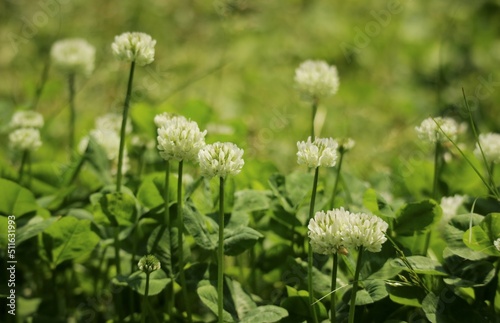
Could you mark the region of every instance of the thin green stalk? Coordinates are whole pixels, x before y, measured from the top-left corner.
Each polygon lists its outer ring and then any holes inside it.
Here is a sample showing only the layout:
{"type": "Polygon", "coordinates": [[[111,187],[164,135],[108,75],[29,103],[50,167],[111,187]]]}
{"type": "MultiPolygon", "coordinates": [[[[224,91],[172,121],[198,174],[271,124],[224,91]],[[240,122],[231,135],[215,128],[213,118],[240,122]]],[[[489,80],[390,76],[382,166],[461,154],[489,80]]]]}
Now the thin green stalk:
{"type": "Polygon", "coordinates": [[[33,110],[36,110],[39,101],[48,78],[48,74],[50,65],[50,60],[48,57],[45,61],[40,80],[35,91],[32,107],[33,110]]]}
{"type": "Polygon", "coordinates": [[[330,201],[330,209],[333,209],[334,207],[334,201],[337,193],[339,180],[340,180],[341,169],[343,161],[344,153],[340,151],[340,155],[337,169],[335,182],[334,185],[331,198],[330,201]]]}
{"type": "Polygon", "coordinates": [[[146,272],[146,282],[144,298],[143,298],[142,317],[141,322],[144,323],[146,322],[146,318],[148,313],[148,299],[149,289],[150,273],[148,272],[146,272]]]}
{"type": "Polygon", "coordinates": [[[133,76],[134,78],[135,60],[131,63],[126,95],[124,105],[122,120],[120,135],[120,140],[118,161],[117,170],[117,178],[116,191],[120,192],[121,188],[122,176],[122,170],[125,141],[126,129],[127,120],[128,116],[128,112],[130,105],[130,101],[132,90],[133,76]]]}
{"type": "Polygon", "coordinates": [[[331,290],[332,294],[330,295],[331,299],[330,306],[331,311],[330,318],[331,323],[336,323],[336,312],[335,308],[336,304],[336,282],[337,278],[338,260],[338,254],[336,253],[334,254],[333,254],[332,275],[331,286],[331,290]]]}
{"type": "Polygon", "coordinates": [[[28,159],[29,152],[28,150],[24,150],[22,153],[21,164],[19,170],[18,180],[20,183],[24,175],[24,170],[26,163],[28,159]]]}
{"type": "Polygon", "coordinates": [[[188,296],[187,292],[187,288],[184,269],[183,239],[183,230],[184,226],[182,206],[182,185],[183,165],[183,161],[181,160],[178,167],[177,200],[177,209],[178,231],[179,271],[180,282],[182,287],[182,293],[186,309],[187,314],[188,322],[192,322],[192,318],[188,296]]]}
{"type": "MultiPolygon", "coordinates": [[[[165,163],[165,167],[166,171],[165,173],[164,192],[163,190],[164,198],[164,218],[163,222],[164,226],[164,230],[168,230],[168,235],[170,242],[168,247],[171,253],[171,237],[172,239],[171,231],[169,203],[169,188],[170,166],[170,162],[167,160],[165,163]]],[[[167,308],[167,312],[170,321],[172,319],[174,300],[174,279],[173,270],[171,262],[168,266],[169,274],[171,281],[167,286],[166,291],[166,297],[168,301],[166,303],[167,308]]],[[[159,239],[163,235],[162,231],[159,235],[159,239]]]]}
{"type": "Polygon", "coordinates": [[[114,237],[115,257],[115,261],[116,271],[117,275],[121,275],[121,270],[120,251],[119,230],[119,226],[118,226],[114,228],[114,237]]]}
{"type": "MultiPolygon", "coordinates": [[[[494,179],[494,167],[495,165],[492,161],[489,166],[488,171],[490,182],[491,189],[492,188],[496,188],[496,185],[494,179]]],[[[494,191],[490,189],[489,192],[490,194],[495,195],[495,193],[494,191]]]]}
{"type": "Polygon", "coordinates": [[[223,283],[224,261],[224,178],[220,176],[219,199],[219,230],[218,253],[218,277],[217,281],[218,303],[218,322],[223,323],[223,283]]]}
{"type": "MultiPolygon", "coordinates": [[[[312,305],[312,310],[313,322],[316,323],[318,322],[318,320],[315,306],[311,304],[313,304],[314,300],[313,281],[312,277],[313,267],[313,253],[311,245],[309,239],[308,252],[308,281],[309,299],[309,303],[311,307],[312,305]]],[[[309,220],[313,218],[314,214],[314,210],[316,194],[319,171],[319,167],[315,167],[315,173],[314,177],[312,194],[311,199],[309,211],[309,220]]]]}
{"type": "Polygon", "coordinates": [[[436,201],[438,201],[439,197],[438,187],[440,174],[441,146],[440,142],[436,142],[435,148],[434,161],[434,168],[433,183],[432,198],[436,201]]]}
{"type": "Polygon", "coordinates": [[[348,323],[354,323],[354,322],[356,295],[358,287],[358,283],[359,275],[361,268],[362,257],[363,251],[363,247],[360,247],[356,266],[354,278],[353,285],[351,293],[350,306],[349,310],[348,323]]]}
{"type": "Polygon", "coordinates": [[[311,141],[314,141],[315,137],[315,118],[317,111],[319,103],[319,100],[316,98],[314,98],[312,104],[312,110],[311,129],[311,141]]]}
{"type": "Polygon", "coordinates": [[[76,115],[75,102],[75,75],[76,74],[72,73],[68,75],[69,98],[69,109],[70,107],[69,116],[69,144],[70,156],[72,156],[74,152],[75,134],[76,115]]]}

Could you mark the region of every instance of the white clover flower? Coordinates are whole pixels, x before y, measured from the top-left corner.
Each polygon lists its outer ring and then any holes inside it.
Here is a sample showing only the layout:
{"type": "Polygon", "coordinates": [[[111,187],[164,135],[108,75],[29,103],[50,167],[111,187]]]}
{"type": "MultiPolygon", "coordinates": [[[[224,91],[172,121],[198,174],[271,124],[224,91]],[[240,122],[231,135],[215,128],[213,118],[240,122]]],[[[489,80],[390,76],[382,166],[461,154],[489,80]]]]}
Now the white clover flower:
{"type": "Polygon", "coordinates": [[[139,260],[138,265],[139,269],[144,272],[148,274],[161,268],[161,264],[159,260],[153,255],[146,255],[148,256],[144,256],[139,260]]]}
{"type": "Polygon", "coordinates": [[[12,129],[23,128],[38,128],[36,129],[42,128],[44,124],[44,120],[41,114],[34,111],[27,110],[25,111],[19,111],[15,112],[9,124],[12,129]]]}
{"type": "Polygon", "coordinates": [[[14,149],[25,151],[36,151],[42,145],[40,133],[38,129],[32,128],[20,128],[15,130],[9,134],[9,138],[10,146],[14,149]]]}
{"type": "Polygon", "coordinates": [[[313,252],[328,255],[337,253],[340,249],[340,254],[346,247],[343,238],[343,231],[345,227],[346,218],[352,215],[347,211],[342,208],[325,212],[321,211],[317,212],[314,217],[309,221],[308,228],[309,229],[308,234],[313,252]]]}
{"type": "Polygon", "coordinates": [[[308,137],[308,140],[305,142],[297,142],[298,152],[297,151],[298,162],[299,166],[303,164],[311,168],[315,168],[320,166],[327,167],[331,167],[335,166],[337,159],[337,153],[338,143],[331,138],[315,138],[314,142],[311,142],[311,137],[308,137]]]}
{"type": "Polygon", "coordinates": [[[216,143],[207,145],[200,150],[198,156],[202,175],[209,178],[216,176],[225,178],[229,175],[234,175],[239,174],[244,164],[244,161],[242,157],[244,152],[243,149],[238,148],[235,144],[227,142],[223,143],[217,141],[216,143]]]}
{"type": "Polygon", "coordinates": [[[158,134],[157,139],[158,143],[157,147],[162,158],[166,160],[187,161],[196,161],[200,150],[205,144],[204,138],[206,134],[206,130],[201,132],[196,122],[188,120],[182,116],[174,116],[161,127],[156,130],[158,134]]]}
{"type": "Polygon", "coordinates": [[[95,48],[84,39],[76,38],[74,39],[66,39],[55,42],[51,49],[50,55],[54,66],[67,73],[74,74],[90,75],[94,69],[95,52],[95,48]]]}
{"type": "Polygon", "coordinates": [[[156,41],[148,34],[140,32],[126,32],[117,36],[116,36],[111,46],[114,56],[120,60],[131,62],[135,62],[137,65],[142,66],[152,63],[154,60],[155,48],[156,41]]]}
{"type": "MultiPolygon", "coordinates": [[[[95,121],[95,129],[110,130],[115,131],[118,135],[121,130],[121,126],[123,118],[122,115],[115,113],[108,113],[99,117],[95,121]]],[[[132,124],[130,120],[131,119],[127,119],[126,128],[126,134],[130,134],[132,131],[132,124]]]]}
{"type": "Polygon", "coordinates": [[[352,150],[355,145],[355,141],[351,138],[344,138],[335,140],[337,142],[338,146],[338,148],[337,148],[340,153],[344,153],[349,151],[352,150]]]}
{"type": "Polygon", "coordinates": [[[154,122],[157,128],[165,127],[168,122],[174,115],[173,115],[166,112],[159,114],[154,117],[154,122]]]}
{"type": "Polygon", "coordinates": [[[446,117],[438,117],[434,118],[428,118],[423,121],[420,126],[418,126],[415,128],[420,139],[427,141],[431,143],[442,142],[448,141],[448,138],[442,133],[444,132],[451,140],[455,141],[459,133],[460,127],[454,119],[446,117]],[[436,125],[439,124],[440,128],[436,125]]]}
{"type": "MultiPolygon", "coordinates": [[[[496,133],[487,133],[483,134],[480,134],[478,139],[487,162],[492,163],[496,163],[494,164],[500,163],[500,134],[496,133]]],[[[479,146],[476,142],[476,147],[474,153],[478,158],[482,160],[481,149],[480,151],[479,146]]]]}
{"type": "Polygon", "coordinates": [[[462,195],[460,195],[456,194],[456,195],[448,197],[443,197],[442,196],[440,205],[442,209],[443,213],[443,221],[448,222],[453,216],[457,215],[457,211],[460,206],[464,203],[467,197],[468,196],[462,195]]]}
{"type": "Polygon", "coordinates": [[[303,98],[307,100],[312,100],[333,95],[337,92],[339,85],[339,79],[336,66],[329,66],[326,62],[322,61],[306,60],[295,70],[295,86],[303,98]]]}
{"type": "Polygon", "coordinates": [[[344,245],[348,248],[357,248],[362,247],[371,252],[381,252],[382,244],[387,240],[385,233],[388,228],[388,224],[383,220],[375,215],[363,213],[356,213],[346,218],[346,223],[343,232],[344,245]]]}
{"type": "Polygon", "coordinates": [[[495,248],[500,252],[500,238],[499,238],[495,240],[494,243],[495,248]]]}

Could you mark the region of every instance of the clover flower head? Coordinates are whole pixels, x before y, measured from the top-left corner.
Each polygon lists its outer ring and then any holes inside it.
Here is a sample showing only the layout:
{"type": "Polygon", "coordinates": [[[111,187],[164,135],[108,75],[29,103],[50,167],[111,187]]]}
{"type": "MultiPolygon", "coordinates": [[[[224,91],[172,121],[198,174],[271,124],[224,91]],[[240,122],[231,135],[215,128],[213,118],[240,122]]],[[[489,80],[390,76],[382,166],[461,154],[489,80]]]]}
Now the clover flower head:
{"type": "Polygon", "coordinates": [[[244,164],[244,161],[242,157],[244,152],[243,149],[238,148],[234,143],[226,142],[222,143],[217,141],[216,143],[207,145],[200,150],[198,154],[199,163],[200,163],[201,174],[206,177],[211,178],[215,176],[225,178],[229,175],[234,175],[239,174],[244,164]]]}
{"type": "Polygon", "coordinates": [[[42,128],[44,124],[44,120],[41,114],[34,111],[28,110],[20,111],[15,112],[9,124],[12,129],[25,128],[38,128],[36,129],[42,128]]]}
{"type": "Polygon", "coordinates": [[[305,165],[310,168],[315,168],[320,166],[327,167],[331,167],[335,166],[337,159],[337,153],[338,143],[331,138],[317,138],[312,142],[309,136],[307,141],[297,142],[298,151],[297,154],[298,159],[297,161],[299,165],[305,165]]]}
{"type": "Polygon", "coordinates": [[[174,115],[173,115],[166,112],[159,114],[154,117],[154,122],[157,128],[165,127],[168,122],[174,115]]]}
{"type": "Polygon", "coordinates": [[[161,268],[161,264],[159,260],[153,255],[146,255],[141,258],[138,263],[138,266],[140,270],[148,274],[149,274],[161,268]]]}
{"type": "Polygon", "coordinates": [[[456,194],[456,195],[448,197],[443,197],[442,196],[440,205],[442,209],[443,213],[443,221],[447,221],[446,222],[454,216],[457,215],[457,211],[460,206],[464,203],[467,197],[467,196],[463,195],[460,195],[456,194]]]}
{"type": "Polygon", "coordinates": [[[40,133],[38,129],[32,128],[20,128],[13,131],[9,134],[9,142],[11,147],[18,150],[25,151],[36,151],[42,145],[40,133]]]}
{"type": "Polygon", "coordinates": [[[333,95],[338,91],[339,83],[339,79],[337,69],[334,65],[330,66],[325,61],[305,60],[295,71],[295,75],[294,79],[296,88],[305,100],[315,100],[319,98],[333,95]]]}
{"type": "Polygon", "coordinates": [[[201,132],[196,122],[188,120],[182,116],[175,116],[170,119],[161,127],[157,129],[157,139],[158,143],[157,147],[162,158],[166,160],[187,161],[196,161],[198,157],[198,153],[203,146],[205,146],[205,140],[206,130],[201,132]]]}
{"type": "Polygon", "coordinates": [[[314,217],[309,221],[308,228],[308,234],[313,252],[328,255],[338,253],[345,253],[346,245],[344,244],[343,235],[344,223],[346,223],[346,218],[352,215],[350,213],[342,208],[331,210],[326,212],[322,211],[317,212],[314,217]]]}
{"type": "Polygon", "coordinates": [[[499,238],[495,240],[494,243],[495,248],[500,252],[500,238],[499,238]]]}
{"type": "MultiPolygon", "coordinates": [[[[122,115],[115,113],[108,113],[99,117],[95,121],[95,129],[110,130],[114,131],[118,134],[121,130],[121,126],[123,118],[122,115]]],[[[130,120],[131,119],[127,119],[126,128],[126,134],[130,134],[132,131],[132,124],[130,120]]]]}
{"type": "Polygon", "coordinates": [[[53,65],[62,71],[71,74],[81,74],[87,76],[91,74],[94,69],[95,52],[95,48],[84,39],[76,38],[71,39],[65,39],[55,42],[52,47],[50,54],[53,65]]]}
{"type": "Polygon", "coordinates": [[[447,135],[451,140],[456,140],[457,136],[460,132],[461,128],[455,120],[451,118],[447,117],[438,117],[434,118],[428,118],[423,121],[420,126],[415,127],[419,138],[428,142],[433,143],[439,142],[442,143],[448,141],[447,135]]]}
{"type": "Polygon", "coordinates": [[[117,36],[116,36],[111,46],[114,56],[120,60],[131,62],[135,62],[137,65],[142,66],[152,63],[154,61],[155,47],[156,41],[148,34],[140,32],[126,32],[117,36]]]}
{"type": "MultiPolygon", "coordinates": [[[[485,158],[488,163],[496,163],[494,164],[500,163],[500,134],[496,133],[486,133],[484,134],[480,134],[478,139],[482,149],[485,158]]],[[[478,158],[482,160],[481,150],[480,149],[478,143],[476,143],[476,147],[474,153],[478,158]]]]}
{"type": "Polygon", "coordinates": [[[360,213],[354,213],[346,219],[346,223],[344,228],[343,235],[345,246],[348,246],[352,248],[357,248],[362,247],[371,252],[380,252],[383,244],[387,239],[385,235],[388,228],[388,224],[380,218],[372,214],[360,213]]]}
{"type": "Polygon", "coordinates": [[[339,153],[345,153],[351,150],[352,150],[355,145],[355,141],[351,138],[344,138],[340,139],[337,139],[336,141],[338,145],[338,149],[339,153]]]}

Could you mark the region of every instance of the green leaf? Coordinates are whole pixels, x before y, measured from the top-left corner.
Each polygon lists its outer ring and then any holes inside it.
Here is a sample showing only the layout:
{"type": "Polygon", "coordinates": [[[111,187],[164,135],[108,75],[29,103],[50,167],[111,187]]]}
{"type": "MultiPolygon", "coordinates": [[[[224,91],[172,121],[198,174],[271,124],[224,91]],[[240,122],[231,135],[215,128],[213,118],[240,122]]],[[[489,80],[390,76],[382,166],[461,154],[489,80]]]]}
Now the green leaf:
{"type": "Polygon", "coordinates": [[[16,218],[25,214],[36,211],[38,207],[36,200],[33,194],[28,190],[23,187],[12,181],[0,178],[0,214],[6,215],[6,216],[15,214],[16,218]]]}
{"type": "Polygon", "coordinates": [[[92,167],[99,176],[103,183],[110,184],[112,181],[110,173],[110,163],[108,159],[107,155],[104,149],[90,136],[87,148],[85,152],[83,157],[92,167]]]}
{"type": "MultiPolygon", "coordinates": [[[[119,276],[113,279],[113,282],[120,286],[127,286],[141,295],[145,295],[146,281],[146,273],[141,271],[137,271],[127,276],[119,276]]],[[[156,270],[150,274],[148,295],[151,296],[159,294],[167,285],[171,280],[167,278],[165,272],[161,270],[156,270]]]]}
{"type": "MultiPolygon", "coordinates": [[[[217,301],[218,299],[218,295],[215,287],[209,284],[205,284],[205,285],[198,287],[197,292],[202,302],[216,315],[218,314],[218,305],[217,301]]],[[[230,313],[224,310],[223,313],[223,322],[235,322],[230,313]]]]}
{"type": "Polygon", "coordinates": [[[380,216],[394,218],[395,216],[394,212],[388,204],[374,189],[370,188],[366,190],[363,196],[363,205],[374,214],[380,216]]]}
{"type": "MultiPolygon", "coordinates": [[[[141,184],[137,192],[137,199],[144,207],[149,208],[154,208],[160,205],[164,205],[164,200],[163,195],[165,179],[165,173],[154,173],[147,176],[143,179],[141,184]]],[[[169,188],[175,190],[177,189],[169,184],[169,188]]]]}
{"type": "Polygon", "coordinates": [[[436,222],[441,218],[442,212],[439,204],[432,200],[425,200],[419,202],[409,203],[405,205],[398,211],[394,227],[394,231],[399,235],[411,236],[416,232],[420,232],[429,228],[429,226],[436,222]]]}
{"type": "Polygon", "coordinates": [[[271,305],[267,305],[263,306],[260,306],[247,313],[245,317],[239,323],[248,323],[259,322],[263,323],[272,322],[278,322],[283,318],[288,316],[288,311],[285,309],[277,306],[271,305]]]}
{"type": "Polygon", "coordinates": [[[477,225],[482,221],[484,217],[480,215],[470,213],[472,214],[463,214],[457,215],[450,219],[450,221],[446,224],[443,236],[450,251],[463,258],[471,260],[478,260],[487,257],[485,253],[473,250],[471,248],[467,247],[463,240],[464,234],[469,228],[471,226],[477,225]]]}
{"type": "Polygon", "coordinates": [[[494,245],[494,241],[500,238],[500,213],[490,213],[481,221],[479,225],[474,226],[470,229],[465,232],[463,236],[463,240],[466,245],[470,248],[474,250],[482,252],[489,255],[496,256],[500,256],[500,251],[496,249],[494,245]]]}
{"type": "Polygon", "coordinates": [[[269,199],[265,191],[249,190],[242,190],[235,193],[235,200],[233,208],[233,212],[240,211],[250,212],[268,209],[270,206],[269,199]]]}
{"type": "Polygon", "coordinates": [[[18,246],[23,242],[37,235],[45,230],[58,220],[61,218],[59,217],[51,217],[47,219],[44,219],[39,216],[35,216],[23,226],[17,229],[16,234],[16,242],[18,246]]]}
{"type": "MultiPolygon", "coordinates": [[[[297,320],[297,322],[301,322],[308,319],[312,319],[312,313],[311,309],[312,307],[309,303],[309,294],[307,291],[303,290],[298,291],[292,287],[286,286],[288,297],[282,300],[280,306],[288,311],[289,315],[297,320]]],[[[325,307],[322,302],[318,302],[314,305],[316,308],[316,312],[319,317],[327,317],[327,312],[325,307]]]]}
{"type": "Polygon", "coordinates": [[[450,278],[444,278],[445,283],[458,287],[479,287],[484,286],[490,282],[495,276],[495,268],[492,263],[486,260],[478,260],[474,261],[463,258],[452,253],[449,249],[445,249],[444,254],[446,267],[450,273],[450,278]]]}
{"type": "Polygon", "coordinates": [[[73,259],[88,253],[92,251],[99,242],[100,239],[98,235],[91,230],[91,220],[80,220],[70,216],[62,218],[50,226],[42,235],[42,240],[52,266],[54,268],[59,264],[66,260],[73,259]]]}
{"type": "Polygon", "coordinates": [[[189,202],[184,204],[183,209],[184,221],[184,225],[186,229],[194,239],[197,244],[204,249],[209,250],[213,250],[217,247],[218,237],[218,225],[210,217],[200,214],[198,210],[192,205],[193,204],[189,202]]]}
{"type": "MultiPolygon", "coordinates": [[[[421,256],[410,256],[406,257],[414,272],[421,274],[436,275],[447,276],[447,273],[442,266],[438,261],[427,257],[421,256]]],[[[391,261],[391,263],[394,267],[402,269],[406,271],[410,271],[410,270],[403,261],[404,260],[398,258],[391,261]]]]}
{"type": "MultiPolygon", "coordinates": [[[[362,288],[357,290],[355,304],[358,306],[370,304],[374,303],[388,296],[388,293],[386,289],[385,284],[383,280],[375,279],[377,280],[370,280],[362,282],[359,287],[362,288]]],[[[349,305],[352,290],[352,286],[349,290],[344,293],[343,297],[343,301],[349,305]]]]}
{"type": "Polygon", "coordinates": [[[243,289],[240,283],[234,280],[231,280],[231,284],[230,289],[236,312],[239,318],[245,317],[247,313],[257,308],[256,304],[252,299],[243,289]]]}
{"type": "Polygon", "coordinates": [[[402,305],[406,305],[414,307],[421,307],[422,301],[426,295],[426,292],[422,288],[415,286],[411,286],[395,282],[397,283],[386,283],[386,288],[390,298],[394,302],[402,305]]]}
{"type": "Polygon", "coordinates": [[[240,254],[246,250],[252,247],[261,238],[264,236],[250,227],[243,226],[237,227],[239,228],[228,230],[224,230],[224,254],[231,256],[235,256],[240,254]]]}
{"type": "Polygon", "coordinates": [[[112,226],[129,226],[136,222],[137,214],[137,210],[136,201],[133,195],[132,195],[124,191],[122,192],[114,192],[103,194],[99,200],[99,203],[103,212],[109,220],[112,226]]]}
{"type": "Polygon", "coordinates": [[[173,276],[173,269],[172,264],[177,261],[177,257],[172,256],[172,252],[175,255],[178,249],[177,228],[167,228],[163,226],[159,226],[154,229],[148,239],[147,246],[148,253],[154,254],[160,261],[163,269],[167,269],[165,270],[173,276]]]}

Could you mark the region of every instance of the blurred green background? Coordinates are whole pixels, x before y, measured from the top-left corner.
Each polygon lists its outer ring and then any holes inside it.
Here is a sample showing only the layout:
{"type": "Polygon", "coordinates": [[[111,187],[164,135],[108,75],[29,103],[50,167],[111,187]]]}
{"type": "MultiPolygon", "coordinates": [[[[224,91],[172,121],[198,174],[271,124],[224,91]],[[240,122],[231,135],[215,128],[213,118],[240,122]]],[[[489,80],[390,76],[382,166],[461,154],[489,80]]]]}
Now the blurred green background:
{"type": "MultiPolygon", "coordinates": [[[[136,71],[132,110],[145,109],[148,116],[163,111],[183,113],[209,128],[208,141],[216,139],[212,131],[230,132],[224,137],[245,148],[247,160],[262,163],[269,161],[285,172],[296,168],[296,141],[306,139],[309,133],[310,106],[301,100],[294,89],[293,78],[295,68],[305,59],[321,59],[337,66],[341,84],[337,94],[321,102],[318,118],[322,136],[353,137],[358,144],[347,159],[346,169],[368,179],[386,174],[416,156],[426,156],[416,138],[414,127],[428,116],[446,115],[466,120],[461,88],[465,89],[480,130],[500,132],[497,103],[500,98],[500,1],[416,1],[404,0],[348,1],[268,1],[260,0],[158,1],[2,0],[0,4],[0,32],[2,44],[0,48],[0,106],[1,126],[5,126],[16,109],[32,107],[53,42],[62,38],[83,37],[96,47],[96,69],[89,78],[77,80],[78,139],[91,130],[95,118],[107,112],[121,112],[129,66],[115,60],[110,49],[114,36],[126,31],[143,31],[157,40],[155,62],[136,71]]],[[[47,118],[43,134],[44,145],[34,156],[35,161],[47,159],[66,162],[67,91],[65,80],[57,71],[49,69],[44,90],[35,108],[47,118]]],[[[1,153],[8,158],[7,133],[3,131],[1,153]]],[[[472,138],[470,134],[463,139],[472,147],[472,138]]]]}

